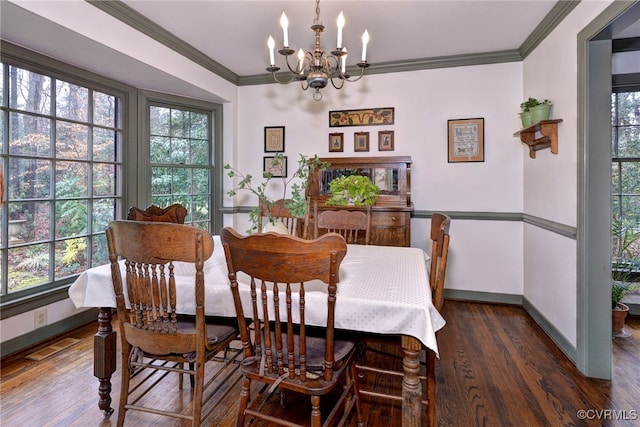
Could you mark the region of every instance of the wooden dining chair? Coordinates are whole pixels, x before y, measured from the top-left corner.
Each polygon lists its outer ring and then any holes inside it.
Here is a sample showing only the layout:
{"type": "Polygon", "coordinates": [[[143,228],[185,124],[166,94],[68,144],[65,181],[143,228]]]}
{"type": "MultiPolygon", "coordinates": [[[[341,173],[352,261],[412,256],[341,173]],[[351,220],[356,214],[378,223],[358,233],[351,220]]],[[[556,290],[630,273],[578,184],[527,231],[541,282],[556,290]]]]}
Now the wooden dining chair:
{"type": "MultiPolygon", "coordinates": [[[[430,263],[430,276],[429,280],[431,288],[433,305],[441,313],[444,301],[444,286],[448,257],[450,237],[449,231],[451,220],[449,216],[443,213],[435,212],[431,216],[430,237],[432,243],[432,247],[430,263]]],[[[426,374],[424,378],[426,386],[426,401],[422,402],[427,406],[427,418],[429,426],[435,426],[435,372],[436,356],[434,352],[422,346],[425,352],[426,364],[426,374]]]]}
{"type": "Polygon", "coordinates": [[[444,299],[444,284],[446,272],[448,256],[450,235],[449,232],[451,220],[446,214],[435,212],[431,216],[430,238],[432,242],[432,247],[430,263],[430,282],[432,293],[432,300],[435,307],[438,311],[442,310],[444,299]]]}
{"type": "MultiPolygon", "coordinates": [[[[206,232],[186,225],[158,222],[128,221],[111,221],[106,233],[121,341],[121,386],[117,426],[123,426],[126,411],[135,410],[190,420],[193,426],[200,425],[202,416],[205,363],[227,348],[228,344],[237,338],[237,328],[234,323],[224,324],[206,323],[204,309],[205,298],[203,264],[213,253],[214,244],[212,236],[206,232]],[[176,372],[180,375],[179,387],[183,387],[182,377],[185,373],[195,378],[190,414],[159,408],[143,398],[157,384],[164,384],[161,380],[164,376],[131,384],[131,378],[142,370],[176,372]],[[179,295],[173,268],[177,262],[194,264],[187,293],[179,295]],[[188,300],[187,304],[194,304],[195,316],[183,317],[176,311],[182,298],[188,300]],[[122,279],[121,264],[126,272],[125,284],[122,279]]],[[[231,359],[226,359],[224,365],[231,363],[231,359]]]]}
{"type": "MultiPolygon", "coordinates": [[[[229,227],[222,229],[220,236],[224,249],[244,353],[242,365],[243,381],[236,426],[245,426],[245,418],[255,418],[284,425],[298,425],[275,414],[264,414],[262,404],[276,388],[310,396],[311,406],[310,425],[316,427],[339,421],[341,425],[345,424],[355,406],[358,424],[362,421],[359,402],[353,379],[356,343],[350,335],[341,336],[334,328],[339,268],[348,248],[342,237],[332,233],[315,240],[305,240],[289,235],[271,233],[242,236],[229,227]],[[326,317],[311,326],[305,317],[305,301],[327,305],[326,317]],[[341,391],[323,425],[321,421],[320,399],[339,387],[341,391]],[[258,396],[250,396],[252,381],[268,384],[258,396]],[[240,286],[238,282],[238,274],[245,274],[250,277],[240,286]],[[324,283],[318,291],[318,281],[324,283]]],[[[284,411],[283,417],[292,416],[284,411]]]]}
{"type": "Polygon", "coordinates": [[[143,221],[168,222],[182,224],[184,224],[188,211],[183,205],[176,203],[165,208],[161,208],[155,205],[151,205],[145,209],[141,209],[137,207],[130,207],[127,217],[128,220],[143,221]]]}
{"type": "Polygon", "coordinates": [[[314,238],[319,238],[319,229],[324,229],[328,232],[332,232],[340,234],[345,239],[348,244],[363,244],[368,245],[370,242],[371,207],[367,206],[366,212],[360,211],[343,209],[335,210],[325,210],[318,212],[317,203],[314,203],[314,238]]]}
{"type": "MultiPolygon", "coordinates": [[[[449,233],[451,218],[445,214],[436,212],[432,214],[430,230],[430,237],[432,249],[430,259],[429,280],[432,296],[433,305],[440,312],[443,307],[444,283],[446,272],[450,237],[449,233]]],[[[426,408],[426,419],[424,425],[428,427],[435,427],[435,372],[436,356],[434,352],[423,345],[422,349],[424,362],[424,375],[419,375],[419,379],[424,380],[425,398],[422,403],[426,408]]],[[[398,371],[364,364],[362,356],[355,366],[361,377],[364,372],[372,372],[383,375],[389,375],[402,378],[405,373],[398,371]]],[[[391,400],[399,401],[403,397],[396,395],[362,388],[356,376],[356,388],[361,394],[391,400]]],[[[365,349],[370,350],[370,342],[382,342],[387,346],[390,340],[364,337],[365,349]]]]}
{"type": "Polygon", "coordinates": [[[289,234],[306,239],[308,238],[307,226],[309,217],[309,200],[307,199],[306,213],[303,217],[299,217],[292,214],[287,206],[285,206],[286,200],[284,199],[280,199],[273,202],[262,202],[260,208],[257,220],[258,232],[262,232],[264,226],[269,221],[269,217],[282,222],[289,234]]]}

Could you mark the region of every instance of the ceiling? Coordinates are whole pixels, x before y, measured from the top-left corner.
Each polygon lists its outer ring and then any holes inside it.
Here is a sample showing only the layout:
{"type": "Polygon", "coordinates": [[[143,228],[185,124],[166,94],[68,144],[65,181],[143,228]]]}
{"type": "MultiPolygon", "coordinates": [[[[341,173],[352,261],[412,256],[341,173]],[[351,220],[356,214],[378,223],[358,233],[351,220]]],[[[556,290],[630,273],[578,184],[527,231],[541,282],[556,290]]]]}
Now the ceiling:
{"type": "MultiPolygon", "coordinates": [[[[125,0],[121,2],[106,2],[99,8],[80,0],[0,0],[0,35],[3,39],[25,46],[70,63],[137,86],[151,88],[156,85],[167,85],[163,80],[171,77],[158,70],[54,22],[62,19],[44,19],[42,11],[55,5],[56,14],[80,14],[90,24],[95,14],[106,14],[102,9],[115,6],[129,24],[158,33],[157,25],[169,32],[162,37],[182,41],[236,77],[265,75],[269,60],[266,42],[270,34],[276,41],[276,50],[282,46],[282,31],[279,25],[280,14],[285,11],[289,20],[289,39],[292,48],[310,49],[313,44],[313,33],[309,30],[314,18],[316,5],[313,0],[274,1],[268,0],[248,1],[190,0],[125,0]],[[124,67],[132,71],[123,76],[121,71],[124,67]]],[[[344,44],[352,54],[347,63],[354,64],[360,57],[362,32],[367,29],[371,37],[367,51],[367,59],[373,71],[377,65],[418,60],[488,53],[511,52],[516,54],[556,5],[556,1],[536,0],[487,1],[483,0],[457,1],[393,1],[323,0],[320,4],[320,19],[326,28],[322,40],[323,49],[330,51],[336,46],[336,18],[341,10],[345,14],[344,44]]],[[[276,52],[276,61],[280,67],[286,66],[276,52]]]]}
{"type": "MultiPolygon", "coordinates": [[[[336,47],[337,32],[336,19],[341,10],[346,18],[344,33],[344,44],[353,54],[349,64],[353,64],[361,56],[361,34],[367,29],[371,38],[368,48],[368,59],[371,64],[402,60],[517,49],[542,20],[554,5],[555,1],[320,1],[320,18],[326,28],[322,38],[323,48],[330,51],[336,47]]],[[[285,12],[290,22],[289,39],[292,48],[311,49],[314,41],[311,25],[315,16],[315,2],[311,0],[284,1],[155,1],[125,0],[126,4],[242,77],[264,73],[269,61],[267,46],[268,35],[272,35],[276,41],[276,50],[283,45],[282,32],[279,22],[281,14],[285,12]]]]}

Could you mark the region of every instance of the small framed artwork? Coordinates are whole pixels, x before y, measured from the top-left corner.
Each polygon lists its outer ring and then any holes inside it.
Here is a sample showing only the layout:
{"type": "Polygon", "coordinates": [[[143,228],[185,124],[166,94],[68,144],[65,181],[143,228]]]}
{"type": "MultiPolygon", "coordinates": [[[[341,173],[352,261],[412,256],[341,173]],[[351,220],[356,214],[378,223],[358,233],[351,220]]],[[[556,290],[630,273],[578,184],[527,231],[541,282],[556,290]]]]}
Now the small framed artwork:
{"type": "Polygon", "coordinates": [[[394,125],[394,107],[387,107],[385,108],[374,108],[354,110],[349,110],[329,111],[329,127],[358,126],[385,125],[394,125]]]}
{"type": "Polygon", "coordinates": [[[394,131],[379,131],[378,134],[378,151],[394,151],[394,131]]]}
{"type": "Polygon", "coordinates": [[[264,127],[264,152],[285,152],[285,127],[284,126],[280,127],[264,127]]]}
{"type": "Polygon", "coordinates": [[[369,152],[369,132],[355,132],[354,135],[354,152],[369,152]]]}
{"type": "Polygon", "coordinates": [[[484,162],[484,118],[475,118],[471,119],[464,119],[448,120],[448,163],[461,162],[484,162]]]}
{"type": "Polygon", "coordinates": [[[271,177],[287,177],[287,156],[269,157],[268,156],[263,158],[263,176],[270,174],[271,177]]]}
{"type": "Polygon", "coordinates": [[[329,152],[343,152],[344,150],[344,134],[342,133],[330,133],[329,136],[329,152]]]}

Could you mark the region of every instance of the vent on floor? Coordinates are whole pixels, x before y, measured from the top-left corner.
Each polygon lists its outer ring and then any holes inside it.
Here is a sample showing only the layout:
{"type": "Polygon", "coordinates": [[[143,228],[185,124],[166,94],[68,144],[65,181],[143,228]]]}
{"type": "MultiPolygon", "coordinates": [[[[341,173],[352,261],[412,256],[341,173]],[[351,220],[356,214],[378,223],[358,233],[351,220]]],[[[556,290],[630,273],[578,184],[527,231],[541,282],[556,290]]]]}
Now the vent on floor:
{"type": "Polygon", "coordinates": [[[24,358],[36,361],[40,361],[56,353],[77,343],[81,340],[73,338],[66,338],[57,342],[26,356],[24,358]]]}

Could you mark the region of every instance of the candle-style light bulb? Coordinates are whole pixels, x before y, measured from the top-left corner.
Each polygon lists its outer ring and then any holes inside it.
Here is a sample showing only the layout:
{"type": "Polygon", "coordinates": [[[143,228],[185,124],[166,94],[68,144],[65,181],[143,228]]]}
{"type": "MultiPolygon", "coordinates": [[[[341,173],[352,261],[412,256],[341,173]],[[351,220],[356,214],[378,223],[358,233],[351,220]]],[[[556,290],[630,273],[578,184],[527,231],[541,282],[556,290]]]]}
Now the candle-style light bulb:
{"type": "Polygon", "coordinates": [[[345,74],[346,70],[347,51],[346,46],[344,49],[344,54],[341,58],[342,64],[341,70],[342,74],[345,74]]]}
{"type": "Polygon", "coordinates": [[[366,55],[367,45],[369,41],[369,34],[367,30],[366,29],[362,36],[362,41],[363,45],[362,50],[362,62],[365,62],[366,60],[366,55]]]}
{"type": "Polygon", "coordinates": [[[298,66],[300,74],[303,74],[303,68],[304,56],[305,56],[304,52],[302,48],[300,48],[298,52],[298,59],[299,61],[298,66]]]}
{"type": "Polygon", "coordinates": [[[270,56],[270,65],[275,66],[274,50],[275,44],[274,40],[272,36],[269,36],[268,43],[269,52],[270,56]]]}
{"type": "Polygon", "coordinates": [[[337,47],[339,50],[342,46],[342,31],[345,24],[345,19],[342,11],[341,11],[337,19],[338,34],[337,35],[337,47]]]}
{"type": "Polygon", "coordinates": [[[283,30],[283,46],[285,47],[289,47],[288,32],[288,20],[286,15],[283,11],[283,13],[280,20],[280,24],[283,30]]]}

